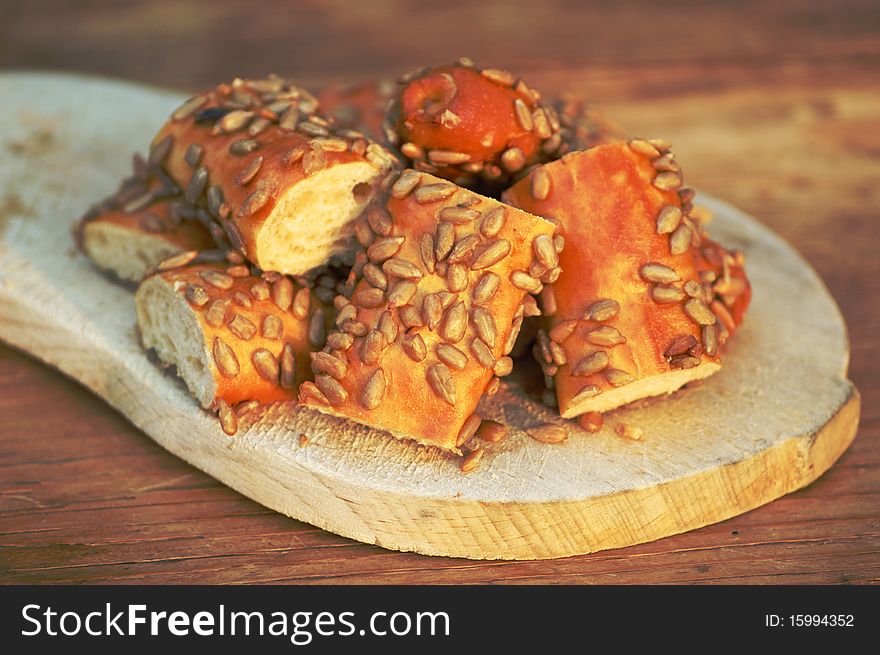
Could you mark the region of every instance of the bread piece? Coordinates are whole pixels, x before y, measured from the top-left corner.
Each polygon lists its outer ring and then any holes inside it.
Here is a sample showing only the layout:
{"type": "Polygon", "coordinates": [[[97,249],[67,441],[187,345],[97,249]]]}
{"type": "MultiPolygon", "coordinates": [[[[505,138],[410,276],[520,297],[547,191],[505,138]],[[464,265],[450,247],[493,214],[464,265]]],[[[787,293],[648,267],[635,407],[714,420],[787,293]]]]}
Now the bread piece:
{"type": "Polygon", "coordinates": [[[316,113],[317,103],[311,95],[276,77],[263,80],[237,80],[190,99],[175,112],[153,140],[151,151],[155,159],[162,162],[189,202],[205,207],[227,232],[231,244],[261,269],[299,275],[335,257],[352,257],[355,247],[351,224],[373,195],[376,186],[397,162],[387,150],[354,131],[339,129],[316,113]]]}
{"type": "Polygon", "coordinates": [[[480,181],[505,182],[531,164],[552,159],[562,144],[559,122],[553,107],[540,103],[540,95],[511,73],[498,69],[477,69],[470,60],[464,59],[453,65],[421,69],[404,77],[399,91],[389,107],[385,131],[414,168],[432,173],[468,186],[473,186],[480,181]]]}
{"type": "Polygon", "coordinates": [[[477,403],[494,378],[511,372],[512,360],[508,357],[524,314],[523,302],[528,292],[539,292],[542,282],[528,274],[535,262],[534,244],[537,238],[552,242],[553,224],[428,174],[407,170],[390,187],[388,195],[372,206],[356,228],[366,250],[353,269],[350,299],[338,297],[336,327],[329,335],[326,351],[313,355],[314,382],[303,383],[299,399],[306,405],[387,431],[396,436],[458,452],[480,424],[474,413],[477,403]]]}
{"type": "Polygon", "coordinates": [[[314,292],[285,276],[267,274],[262,277],[252,276],[245,265],[195,264],[154,274],[142,282],[135,295],[138,326],[144,347],[154,350],[161,362],[175,365],[178,374],[202,407],[215,407],[221,400],[229,405],[254,400],[263,403],[295,398],[299,382],[311,378],[309,353],[324,346],[326,330],[332,319],[332,309],[319,300],[314,292]]]}
{"type": "Polygon", "coordinates": [[[148,271],[161,261],[177,253],[188,250],[200,250],[214,247],[215,242],[205,224],[197,220],[194,206],[186,209],[178,187],[163,172],[135,154],[134,163],[135,173],[122,182],[117,192],[89,210],[75,226],[74,233],[78,248],[100,268],[110,272],[125,281],[139,282],[148,271]]]}
{"type": "Polygon", "coordinates": [[[664,142],[638,140],[628,143],[603,145],[584,151],[573,152],[539,168],[504,193],[504,199],[511,204],[558,221],[566,246],[559,259],[563,274],[541,297],[545,314],[551,315],[539,337],[536,352],[549,382],[555,389],[560,413],[564,418],[609,410],[641,398],[669,393],[690,381],[708,376],[720,369],[717,319],[702,285],[695,256],[701,241],[701,230],[682,209],[680,167],[664,142]]]}

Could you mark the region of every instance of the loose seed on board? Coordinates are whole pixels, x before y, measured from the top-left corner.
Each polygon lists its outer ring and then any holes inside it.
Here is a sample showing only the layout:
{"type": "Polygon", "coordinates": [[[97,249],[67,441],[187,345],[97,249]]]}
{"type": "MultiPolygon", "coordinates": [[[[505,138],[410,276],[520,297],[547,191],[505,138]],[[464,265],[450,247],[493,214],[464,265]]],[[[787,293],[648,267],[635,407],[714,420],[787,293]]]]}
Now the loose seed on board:
{"type": "Polygon", "coordinates": [[[239,363],[233,350],[219,337],[215,337],[212,350],[213,356],[218,369],[223,376],[229,378],[233,378],[237,376],[240,371],[239,363]]]}
{"type": "Polygon", "coordinates": [[[619,423],[615,428],[615,433],[622,437],[633,440],[641,440],[643,433],[640,428],[623,423],[619,423]]]}
{"type": "Polygon", "coordinates": [[[626,339],[616,328],[606,325],[593,330],[587,333],[587,340],[596,345],[610,347],[626,342],[626,339]]]}
{"type": "Polygon", "coordinates": [[[557,425],[549,424],[545,424],[540,426],[526,430],[527,434],[537,441],[547,444],[561,444],[568,440],[568,434],[565,428],[557,425]]]}
{"type": "Polygon", "coordinates": [[[620,306],[618,302],[612,299],[600,299],[589,306],[585,312],[584,319],[594,321],[601,322],[610,320],[614,318],[619,314],[620,306]]]}
{"type": "Polygon", "coordinates": [[[484,449],[482,448],[476,448],[464,456],[461,461],[460,470],[463,473],[467,473],[471,472],[477,468],[483,457],[484,449]]]}
{"type": "Polygon", "coordinates": [[[426,376],[428,382],[434,392],[442,399],[450,405],[454,407],[456,404],[456,391],[449,370],[443,363],[431,366],[428,370],[426,376]]]}
{"type": "Polygon", "coordinates": [[[680,280],[680,276],[671,268],[662,264],[656,263],[649,263],[642,266],[639,271],[641,277],[648,282],[669,284],[680,280]]]}
{"type": "Polygon", "coordinates": [[[466,419],[459,432],[457,437],[456,444],[459,447],[465,444],[473,438],[481,425],[481,417],[476,414],[472,414],[466,419]]]}
{"type": "Polygon", "coordinates": [[[385,394],[386,386],[386,380],[383,368],[377,368],[370,377],[364,386],[361,398],[361,403],[366,409],[371,410],[379,406],[385,394]]]}
{"type": "Polygon", "coordinates": [[[483,420],[477,429],[474,436],[485,441],[492,443],[498,443],[508,434],[508,428],[504,425],[498,422],[490,420],[483,420]]]}
{"type": "Polygon", "coordinates": [[[571,372],[571,376],[589,376],[597,373],[608,367],[610,361],[606,352],[602,351],[597,351],[580,360],[571,372]]]}
{"type": "Polygon", "coordinates": [[[240,314],[235,313],[227,328],[240,339],[247,341],[253,338],[257,332],[256,326],[248,319],[240,314]]]}
{"type": "Polygon", "coordinates": [[[683,308],[684,312],[694,321],[698,324],[704,326],[714,324],[717,320],[715,315],[707,305],[697,298],[690,298],[684,303],[683,308]]]}
{"type": "Polygon", "coordinates": [[[582,428],[591,433],[595,433],[601,430],[604,422],[602,414],[598,412],[587,412],[579,417],[578,423],[582,428]]]}

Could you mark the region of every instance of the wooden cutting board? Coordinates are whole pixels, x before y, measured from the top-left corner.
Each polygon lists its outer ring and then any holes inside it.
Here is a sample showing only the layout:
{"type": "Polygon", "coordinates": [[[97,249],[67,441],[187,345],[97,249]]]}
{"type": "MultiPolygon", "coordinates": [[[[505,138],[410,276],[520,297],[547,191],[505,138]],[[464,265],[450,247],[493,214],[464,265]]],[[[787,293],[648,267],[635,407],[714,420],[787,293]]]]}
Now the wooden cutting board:
{"type": "Polygon", "coordinates": [[[231,439],[222,433],[213,417],[201,411],[176,379],[152,365],[136,340],[132,293],[105,278],[72,248],[70,224],[91,202],[111,192],[128,169],[132,151],[141,150],[181,97],[177,94],[123,83],[62,75],[0,74],[0,138],[9,149],[0,162],[0,338],[50,364],[91,389],[169,451],[265,506],[347,537],[393,549],[479,559],[534,559],[560,557],[639,543],[686,531],[742,513],[810,483],[834,463],[855,437],[860,407],[858,392],[846,377],[850,348],[841,314],[818,276],[792,248],[758,222],[722,202],[700,195],[697,201],[713,210],[712,236],[745,252],[755,295],[747,321],[730,344],[723,371],[695,388],[607,415],[603,431],[591,435],[558,418],[523,392],[529,381],[521,374],[480,406],[480,415],[507,423],[513,434],[491,451],[474,473],[460,474],[457,459],[434,450],[403,443],[361,426],[286,405],[275,405],[231,439]],[[567,444],[554,446],[537,443],[522,433],[526,427],[556,420],[571,432],[567,444]],[[640,427],[645,435],[638,442],[617,437],[613,428],[620,422],[640,427]]]}

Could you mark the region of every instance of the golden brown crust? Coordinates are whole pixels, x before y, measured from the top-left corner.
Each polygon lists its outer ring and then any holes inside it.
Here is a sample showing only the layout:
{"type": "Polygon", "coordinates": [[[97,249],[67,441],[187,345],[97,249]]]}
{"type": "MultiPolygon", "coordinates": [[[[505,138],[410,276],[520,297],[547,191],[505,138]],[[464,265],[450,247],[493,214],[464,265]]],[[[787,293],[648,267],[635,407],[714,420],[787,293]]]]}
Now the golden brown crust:
{"type": "MultiPolygon", "coordinates": [[[[182,189],[187,200],[204,208],[226,229],[230,244],[261,268],[302,274],[294,260],[286,266],[269,266],[262,259],[257,236],[285,193],[305,179],[337,166],[355,162],[369,163],[375,173],[364,183],[372,183],[397,163],[390,153],[358,132],[337,127],[317,113],[318,102],[310,94],[279,78],[272,77],[264,80],[237,80],[192,98],[175,111],[153,140],[151,151],[182,189]]],[[[349,182],[348,193],[359,183],[356,179],[349,182]]]]}
{"type": "Polygon", "coordinates": [[[533,163],[552,159],[562,145],[558,118],[552,106],[540,104],[540,95],[510,73],[497,69],[478,69],[467,59],[453,65],[422,69],[405,77],[401,89],[389,107],[386,129],[392,144],[397,146],[415,168],[471,186],[479,179],[502,183],[533,163]]]}
{"type": "Polygon", "coordinates": [[[542,297],[545,313],[552,315],[539,337],[536,354],[555,390],[561,414],[591,410],[586,400],[610,391],[657,375],[718,362],[718,319],[711,310],[711,299],[699,276],[696,257],[703,233],[682,208],[680,168],[664,142],[636,140],[626,144],[603,145],[586,151],[574,152],[538,169],[504,193],[505,201],[534,213],[555,218],[569,247],[559,255],[564,272],[542,297]]]}
{"type": "Polygon", "coordinates": [[[425,173],[407,170],[391,185],[387,197],[369,209],[357,231],[367,251],[354,267],[350,298],[337,297],[337,330],[329,334],[326,352],[314,356],[315,383],[304,383],[299,398],[307,405],[388,431],[395,435],[454,451],[477,430],[472,416],[481,395],[495,375],[505,376],[513,365],[508,355],[523,315],[522,303],[528,288],[537,293],[542,283],[528,274],[535,264],[534,244],[536,238],[552,239],[553,224],[425,173]]]}
{"type": "MultiPolygon", "coordinates": [[[[295,398],[299,384],[311,376],[309,353],[323,347],[326,331],[332,321],[332,308],[320,300],[314,291],[285,276],[267,274],[255,277],[244,264],[212,264],[193,264],[154,274],[186,301],[197,322],[202,344],[216,388],[212,406],[222,400],[229,405],[245,401],[271,402],[295,398]]],[[[154,324],[148,317],[149,313],[165,311],[165,306],[153,306],[148,292],[149,277],[141,286],[136,297],[141,332],[146,335],[154,324]]],[[[174,338],[186,338],[181,333],[174,338]]]]}

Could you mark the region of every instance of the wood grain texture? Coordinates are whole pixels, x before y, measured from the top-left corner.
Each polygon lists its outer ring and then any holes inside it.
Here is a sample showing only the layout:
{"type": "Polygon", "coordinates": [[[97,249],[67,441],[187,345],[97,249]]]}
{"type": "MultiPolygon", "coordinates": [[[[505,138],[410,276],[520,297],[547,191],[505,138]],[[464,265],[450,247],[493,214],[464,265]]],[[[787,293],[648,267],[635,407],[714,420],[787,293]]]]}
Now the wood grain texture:
{"type": "MultiPolygon", "coordinates": [[[[73,581],[632,582],[877,582],[880,565],[880,457],[877,429],[880,315],[876,301],[880,276],[875,223],[880,205],[880,144],[873,129],[880,115],[878,13],[873,2],[850,2],[826,6],[810,2],[742,3],[734,7],[533,3],[513,11],[508,3],[478,3],[444,38],[424,39],[426,30],[450,24],[459,7],[373,2],[354,14],[339,11],[332,3],[280,6],[265,14],[228,1],[210,3],[210,20],[201,19],[206,9],[178,3],[12,3],[0,7],[0,65],[81,69],[193,89],[234,73],[274,70],[311,82],[370,73],[390,74],[425,61],[445,61],[461,54],[515,69],[546,92],[575,86],[611,107],[613,116],[633,131],[670,137],[687,169],[689,181],[748,210],[796,245],[818,270],[841,306],[852,336],[851,376],[864,395],[861,436],[827,475],[804,490],[727,522],[649,544],[548,563],[479,563],[392,553],[342,539],[266,511],[169,456],[82,389],[14,351],[0,348],[0,487],[2,499],[0,564],[4,579],[73,581]],[[381,28],[393,16],[410,28],[390,45],[381,28]],[[847,245],[832,237],[844,229],[847,245]],[[157,58],[153,45],[159,44],[167,54],[157,58]]],[[[29,211],[6,184],[0,195],[4,215],[29,211]]],[[[2,134],[0,141],[14,153],[34,145],[13,143],[2,134]]]]}

